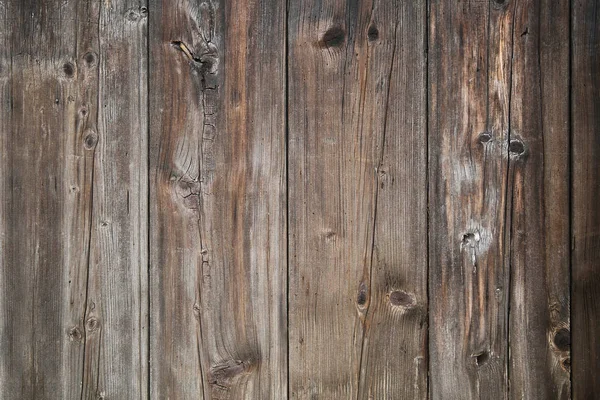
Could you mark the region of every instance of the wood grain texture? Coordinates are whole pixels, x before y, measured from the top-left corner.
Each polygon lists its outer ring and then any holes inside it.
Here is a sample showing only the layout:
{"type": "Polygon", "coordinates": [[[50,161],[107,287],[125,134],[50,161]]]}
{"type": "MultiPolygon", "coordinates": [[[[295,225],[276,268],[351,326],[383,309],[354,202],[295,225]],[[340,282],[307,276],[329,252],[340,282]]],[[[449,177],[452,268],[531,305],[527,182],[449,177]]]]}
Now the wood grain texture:
{"type": "Polygon", "coordinates": [[[0,81],[2,90],[0,196],[2,203],[0,222],[1,306],[2,310],[0,388],[2,398],[144,398],[147,385],[147,332],[145,326],[147,318],[146,290],[147,274],[147,144],[145,84],[146,69],[145,18],[134,21],[129,17],[130,10],[139,11],[139,2],[114,1],[109,4],[80,1],[0,1],[1,39],[4,45],[0,63],[0,81]]]}
{"type": "Polygon", "coordinates": [[[0,399],[544,399],[600,399],[600,233],[600,135],[600,0],[173,0],[0,0],[0,399]]]}
{"type": "Polygon", "coordinates": [[[510,262],[511,268],[509,348],[510,399],[570,399],[569,265],[570,261],[569,203],[569,43],[569,1],[516,1],[514,11],[509,153],[510,217],[510,262]]]}
{"type": "Polygon", "coordinates": [[[430,4],[429,39],[429,217],[430,372],[430,396],[435,399],[505,399],[508,390],[507,339],[509,275],[507,245],[506,215],[510,88],[511,47],[513,39],[512,24],[514,6],[509,2],[494,2],[440,1],[432,0],[430,4]]]}
{"type": "Polygon", "coordinates": [[[155,1],[151,2],[151,226],[152,327],[151,340],[151,395],[155,398],[256,399],[279,399],[287,397],[286,278],[285,61],[285,3],[278,1],[155,1]]]}
{"type": "Polygon", "coordinates": [[[425,245],[426,241],[425,70],[425,47],[426,3],[417,2],[398,5],[392,1],[356,2],[329,1],[321,2],[290,2],[288,35],[289,47],[289,138],[290,304],[290,397],[300,399],[365,398],[424,398],[427,392],[426,346],[427,310],[425,245]]]}
{"type": "Polygon", "coordinates": [[[597,374],[600,369],[600,298],[600,209],[597,202],[600,197],[600,171],[598,167],[600,156],[600,23],[599,15],[600,2],[596,0],[573,0],[571,13],[572,45],[571,115],[572,127],[572,280],[572,334],[573,338],[572,361],[573,399],[590,399],[600,397],[600,381],[597,374]]]}

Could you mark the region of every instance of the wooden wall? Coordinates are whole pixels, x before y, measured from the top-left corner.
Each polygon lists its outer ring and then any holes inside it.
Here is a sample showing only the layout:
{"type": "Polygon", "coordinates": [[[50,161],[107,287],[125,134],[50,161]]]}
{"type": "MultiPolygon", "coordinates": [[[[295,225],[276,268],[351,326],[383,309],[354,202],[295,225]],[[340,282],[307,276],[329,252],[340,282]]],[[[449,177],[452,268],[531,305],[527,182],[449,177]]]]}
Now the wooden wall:
{"type": "Polygon", "coordinates": [[[593,0],[0,0],[0,399],[600,399],[600,3],[593,0]]]}

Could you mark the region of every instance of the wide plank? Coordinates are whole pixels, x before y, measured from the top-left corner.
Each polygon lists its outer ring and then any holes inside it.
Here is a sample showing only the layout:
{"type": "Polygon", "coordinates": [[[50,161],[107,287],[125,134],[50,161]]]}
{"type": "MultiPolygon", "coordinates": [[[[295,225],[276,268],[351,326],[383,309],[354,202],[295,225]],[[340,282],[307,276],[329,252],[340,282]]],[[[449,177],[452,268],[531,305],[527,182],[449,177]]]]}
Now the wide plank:
{"type": "Polygon", "coordinates": [[[151,0],[150,5],[150,88],[151,148],[150,152],[151,304],[151,394],[153,398],[256,399],[281,399],[287,396],[287,325],[285,106],[285,4],[276,0],[247,1],[181,1],[151,0]]]}
{"type": "Polygon", "coordinates": [[[398,4],[392,1],[349,2],[330,0],[290,2],[288,14],[289,148],[289,265],[290,399],[375,398],[425,398],[427,393],[427,324],[426,253],[427,227],[425,61],[426,3],[421,1],[398,4]]]}

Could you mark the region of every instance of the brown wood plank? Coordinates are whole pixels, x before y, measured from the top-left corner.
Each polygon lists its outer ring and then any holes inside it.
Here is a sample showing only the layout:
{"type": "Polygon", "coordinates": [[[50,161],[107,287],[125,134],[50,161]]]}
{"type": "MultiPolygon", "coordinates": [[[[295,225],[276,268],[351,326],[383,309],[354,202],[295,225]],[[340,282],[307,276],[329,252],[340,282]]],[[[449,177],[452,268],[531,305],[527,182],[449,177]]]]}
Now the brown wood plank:
{"type": "Polygon", "coordinates": [[[513,2],[501,1],[481,2],[432,0],[430,4],[429,49],[429,222],[430,370],[430,396],[435,399],[457,398],[464,399],[505,399],[508,391],[507,338],[509,277],[505,212],[507,194],[508,134],[510,91],[510,64],[512,37],[513,2]]]}
{"type": "Polygon", "coordinates": [[[142,398],[147,387],[146,359],[147,338],[143,325],[146,321],[145,284],[147,277],[146,167],[145,88],[144,79],[146,54],[144,17],[133,22],[128,12],[139,8],[137,2],[114,1],[109,3],[77,1],[0,1],[2,52],[0,58],[0,128],[0,198],[3,204],[0,214],[1,324],[0,398],[142,398]]]}
{"type": "Polygon", "coordinates": [[[348,2],[330,1],[289,2],[289,119],[290,323],[290,397],[302,399],[365,398],[425,398],[427,391],[426,331],[427,327],[426,260],[426,209],[425,46],[426,2],[410,2],[399,5],[394,1],[348,2]]]}
{"type": "Polygon", "coordinates": [[[154,0],[150,2],[151,28],[150,56],[151,174],[151,393],[153,398],[258,399],[283,399],[287,395],[286,279],[285,64],[285,3],[280,1],[171,1],[154,0]]]}
{"type": "Polygon", "coordinates": [[[571,93],[572,143],[572,262],[572,334],[573,340],[572,371],[573,399],[591,399],[600,397],[600,381],[597,374],[600,369],[600,208],[598,204],[600,197],[600,169],[598,168],[600,157],[600,22],[599,14],[600,4],[599,0],[572,0],[572,89],[571,93]]]}
{"type": "Polygon", "coordinates": [[[526,0],[515,3],[509,155],[509,184],[511,188],[511,226],[510,257],[511,271],[509,333],[510,359],[510,398],[553,399],[570,399],[569,266],[570,262],[569,197],[569,1],[534,1],[526,0]]]}

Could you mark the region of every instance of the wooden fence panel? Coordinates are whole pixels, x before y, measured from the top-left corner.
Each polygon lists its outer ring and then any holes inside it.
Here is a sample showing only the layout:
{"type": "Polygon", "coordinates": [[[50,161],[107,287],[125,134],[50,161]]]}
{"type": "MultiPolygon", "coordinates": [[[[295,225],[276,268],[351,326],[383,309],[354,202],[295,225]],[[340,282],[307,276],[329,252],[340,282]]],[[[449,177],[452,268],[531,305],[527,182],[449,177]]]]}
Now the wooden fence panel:
{"type": "Polygon", "coordinates": [[[5,399],[521,399],[588,399],[600,397],[600,272],[600,170],[597,165],[600,153],[600,0],[297,0],[0,0],[0,398],[5,399]]]}

